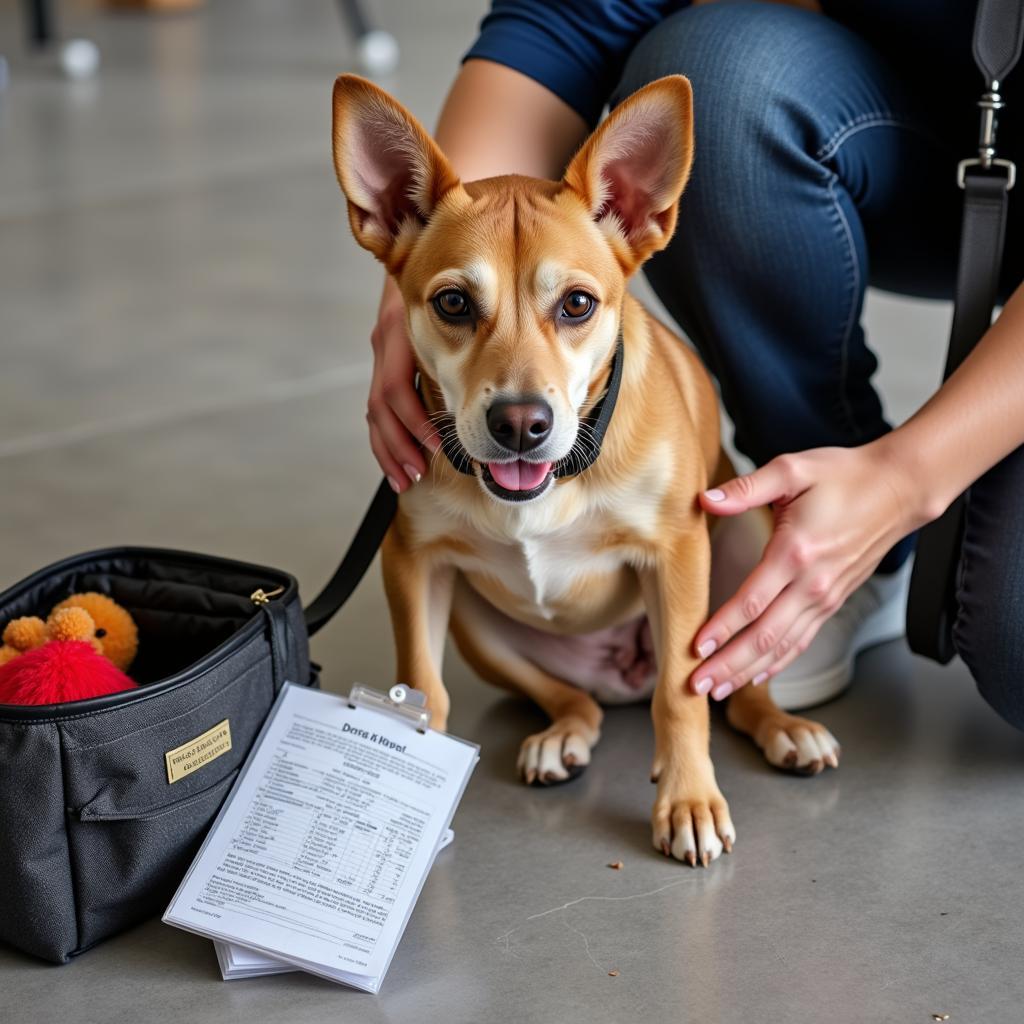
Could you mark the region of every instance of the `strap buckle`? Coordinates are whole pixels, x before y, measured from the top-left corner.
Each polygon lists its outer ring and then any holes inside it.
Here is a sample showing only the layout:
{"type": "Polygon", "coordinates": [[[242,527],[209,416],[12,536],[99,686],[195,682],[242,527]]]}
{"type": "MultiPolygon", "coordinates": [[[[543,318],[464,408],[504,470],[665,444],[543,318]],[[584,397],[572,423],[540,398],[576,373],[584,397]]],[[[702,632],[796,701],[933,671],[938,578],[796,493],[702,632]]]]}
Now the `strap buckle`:
{"type": "Polygon", "coordinates": [[[1005,191],[1010,191],[1016,183],[1016,166],[1014,162],[1008,159],[992,158],[986,160],[982,158],[970,158],[959,161],[957,171],[957,184],[960,189],[966,189],[966,174],[969,167],[981,167],[987,171],[995,167],[1005,169],[1005,191]]]}

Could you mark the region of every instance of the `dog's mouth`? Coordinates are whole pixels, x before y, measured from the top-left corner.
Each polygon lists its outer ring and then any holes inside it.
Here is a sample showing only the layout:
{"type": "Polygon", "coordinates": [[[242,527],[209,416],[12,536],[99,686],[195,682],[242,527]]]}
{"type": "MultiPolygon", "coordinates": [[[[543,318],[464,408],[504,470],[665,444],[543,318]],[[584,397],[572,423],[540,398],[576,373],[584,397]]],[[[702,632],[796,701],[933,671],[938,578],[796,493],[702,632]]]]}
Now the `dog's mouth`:
{"type": "Polygon", "coordinates": [[[545,492],[553,476],[551,462],[531,462],[521,459],[508,462],[492,462],[481,464],[481,478],[485,486],[491,493],[505,501],[524,502],[538,497],[545,492]]]}

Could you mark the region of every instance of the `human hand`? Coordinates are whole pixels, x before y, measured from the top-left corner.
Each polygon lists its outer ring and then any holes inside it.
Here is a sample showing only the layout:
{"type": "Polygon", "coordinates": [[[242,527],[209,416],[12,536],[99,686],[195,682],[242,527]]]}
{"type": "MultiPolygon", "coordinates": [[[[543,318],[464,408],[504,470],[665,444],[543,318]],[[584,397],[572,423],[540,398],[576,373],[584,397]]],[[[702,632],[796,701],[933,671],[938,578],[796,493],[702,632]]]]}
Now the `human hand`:
{"type": "Polygon", "coordinates": [[[779,457],[752,473],[700,494],[700,504],[708,514],[731,515],[772,503],[775,527],[760,562],[734,595],[711,616],[695,637],[696,651],[703,660],[688,680],[692,691],[721,700],[748,682],[762,683],[785,668],[808,647],[821,626],[872,573],[894,543],[935,516],[898,458],[898,440],[892,434],[859,448],[823,448],[779,457]]]}
{"type": "Polygon", "coordinates": [[[374,362],[367,409],[370,443],[373,452],[394,491],[400,493],[419,480],[426,470],[426,461],[420,445],[433,452],[439,447],[436,435],[430,425],[428,415],[414,386],[415,363],[406,327],[404,301],[394,280],[387,276],[376,323],[371,333],[374,362]]]}

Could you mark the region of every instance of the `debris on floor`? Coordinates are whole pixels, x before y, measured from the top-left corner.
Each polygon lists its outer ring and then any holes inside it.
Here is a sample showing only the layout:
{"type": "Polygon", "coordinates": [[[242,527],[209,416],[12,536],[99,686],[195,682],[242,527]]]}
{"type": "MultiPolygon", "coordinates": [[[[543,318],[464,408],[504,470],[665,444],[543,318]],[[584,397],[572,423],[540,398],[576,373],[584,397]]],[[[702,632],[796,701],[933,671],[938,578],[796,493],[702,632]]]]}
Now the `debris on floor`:
{"type": "Polygon", "coordinates": [[[624,866],[623,862],[621,860],[617,861],[611,862],[606,865],[611,869],[617,870],[621,870],[624,866]]]}

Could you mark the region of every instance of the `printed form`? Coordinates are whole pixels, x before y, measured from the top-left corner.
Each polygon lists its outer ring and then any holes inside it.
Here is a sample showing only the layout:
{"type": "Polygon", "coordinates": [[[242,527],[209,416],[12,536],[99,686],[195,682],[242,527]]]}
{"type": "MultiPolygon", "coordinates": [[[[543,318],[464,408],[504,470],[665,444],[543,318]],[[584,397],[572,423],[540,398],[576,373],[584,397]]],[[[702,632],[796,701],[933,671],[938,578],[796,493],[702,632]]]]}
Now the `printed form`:
{"type": "Polygon", "coordinates": [[[378,710],[349,706],[344,698],[287,684],[216,821],[163,918],[167,923],[249,949],[356,987],[377,992],[479,753],[475,746],[431,730],[423,732],[378,710]]]}

